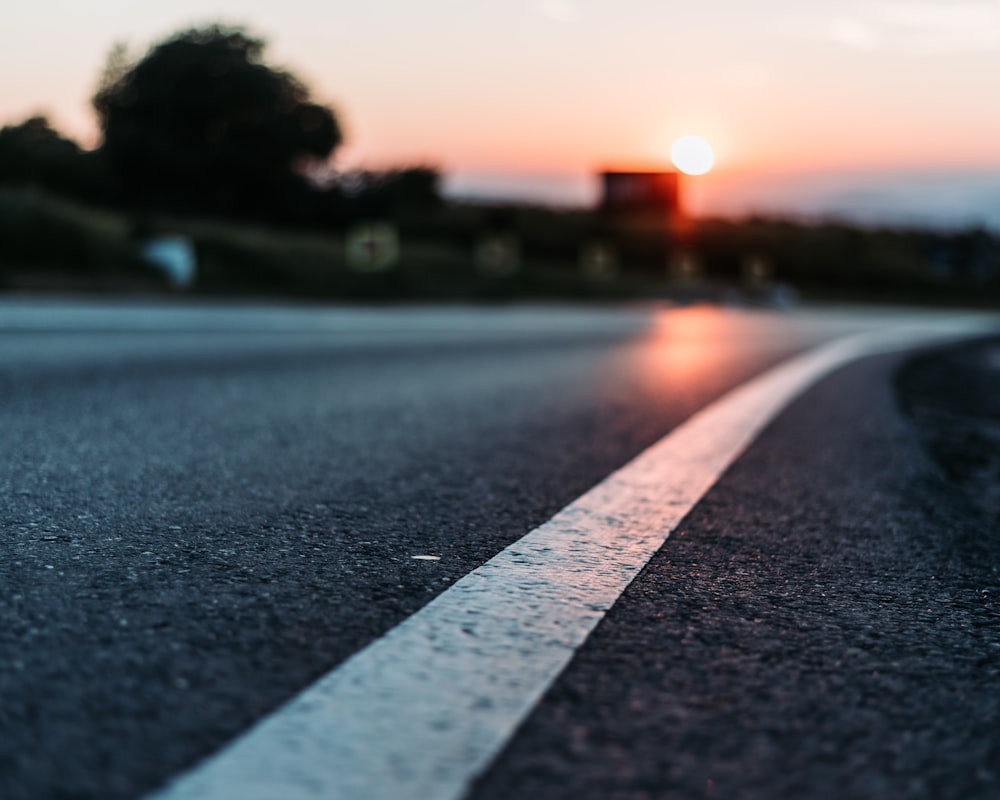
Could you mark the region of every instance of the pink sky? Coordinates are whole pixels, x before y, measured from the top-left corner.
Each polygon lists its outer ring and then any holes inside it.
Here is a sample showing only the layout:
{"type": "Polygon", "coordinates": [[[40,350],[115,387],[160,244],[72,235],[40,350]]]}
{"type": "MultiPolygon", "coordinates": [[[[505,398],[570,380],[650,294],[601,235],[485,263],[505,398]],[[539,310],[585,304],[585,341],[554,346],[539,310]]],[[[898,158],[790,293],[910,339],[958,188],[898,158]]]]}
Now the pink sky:
{"type": "Polygon", "coordinates": [[[110,45],[124,39],[140,54],[150,43],[186,25],[216,20],[244,24],[270,41],[269,60],[292,69],[338,111],[349,138],[336,163],[340,166],[428,163],[440,166],[456,189],[585,201],[593,170],[611,166],[667,167],[670,142],[684,133],[699,133],[716,147],[717,170],[699,183],[689,199],[695,211],[732,210],[737,198],[746,206],[773,204],[793,179],[844,172],[871,181],[888,174],[954,174],[957,179],[1000,173],[1000,111],[993,97],[1000,68],[1000,3],[993,0],[853,2],[849,0],[704,0],[684,3],[666,0],[371,0],[365,4],[308,0],[216,0],[133,3],[129,0],[13,0],[0,33],[0,68],[5,79],[0,101],[0,123],[46,111],[59,128],[90,144],[98,139],[87,103],[110,45]]]}

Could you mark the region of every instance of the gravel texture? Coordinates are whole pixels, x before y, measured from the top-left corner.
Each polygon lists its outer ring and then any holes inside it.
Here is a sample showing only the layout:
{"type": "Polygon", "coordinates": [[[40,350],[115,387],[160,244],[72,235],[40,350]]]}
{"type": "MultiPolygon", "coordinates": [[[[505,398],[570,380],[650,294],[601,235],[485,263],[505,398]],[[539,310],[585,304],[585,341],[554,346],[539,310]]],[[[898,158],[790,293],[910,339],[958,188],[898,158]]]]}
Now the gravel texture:
{"type": "Polygon", "coordinates": [[[897,374],[897,386],[901,406],[911,419],[926,448],[951,480],[963,488],[967,498],[980,509],[997,530],[1000,526],[1000,340],[989,339],[972,346],[948,347],[928,353],[912,360],[897,374]]]}

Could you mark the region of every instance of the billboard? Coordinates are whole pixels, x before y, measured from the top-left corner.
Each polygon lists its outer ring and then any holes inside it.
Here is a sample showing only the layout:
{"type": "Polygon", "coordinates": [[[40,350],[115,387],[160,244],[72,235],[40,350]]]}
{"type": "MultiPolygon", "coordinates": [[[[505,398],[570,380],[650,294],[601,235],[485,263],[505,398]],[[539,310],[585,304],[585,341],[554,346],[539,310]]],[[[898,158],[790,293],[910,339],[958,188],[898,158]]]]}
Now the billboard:
{"type": "Polygon", "coordinates": [[[674,219],[679,209],[679,174],[673,171],[648,171],[640,172],[606,171],[601,173],[603,194],[602,192],[601,210],[612,213],[652,215],[662,216],[667,221],[674,219]]]}

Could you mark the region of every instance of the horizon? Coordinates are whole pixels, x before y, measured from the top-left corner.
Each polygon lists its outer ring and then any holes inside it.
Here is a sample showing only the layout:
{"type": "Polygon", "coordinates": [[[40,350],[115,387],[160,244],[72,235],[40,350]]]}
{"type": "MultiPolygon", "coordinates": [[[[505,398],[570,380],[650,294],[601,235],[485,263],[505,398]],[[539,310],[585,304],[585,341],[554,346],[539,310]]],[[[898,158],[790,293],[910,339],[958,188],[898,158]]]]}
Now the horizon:
{"type": "MultiPolygon", "coordinates": [[[[791,173],[730,179],[722,186],[698,185],[696,177],[682,196],[687,212],[696,218],[720,218],[743,219],[757,216],[786,218],[803,221],[840,221],[875,227],[926,227],[936,229],[984,228],[1000,233],[1000,167],[990,171],[904,170],[879,171],[791,173]]],[[[597,203],[600,191],[599,170],[584,174],[502,173],[443,174],[444,195],[456,200],[472,202],[521,202],[567,208],[592,207],[597,203]]]]}
{"type": "Polygon", "coordinates": [[[151,2],[138,9],[113,0],[95,0],[84,9],[63,0],[45,0],[16,10],[0,38],[0,69],[17,76],[0,100],[0,124],[14,124],[36,113],[46,114],[58,130],[92,148],[99,135],[88,103],[107,54],[114,42],[127,41],[134,56],[179,29],[214,21],[239,24],[268,41],[265,62],[290,69],[337,112],[348,137],[332,163],[338,168],[432,165],[441,170],[448,195],[586,206],[596,195],[595,173],[604,168],[670,168],[669,145],[680,135],[695,133],[706,137],[716,150],[717,168],[688,184],[687,207],[695,216],[764,213],[847,216],[862,222],[1000,226],[1000,116],[987,101],[1000,59],[1000,3],[986,0],[956,2],[812,3],[808,9],[787,0],[765,0],[751,8],[724,0],[681,11],[652,0],[631,0],[612,9],[594,0],[490,0],[471,8],[448,0],[429,0],[418,8],[393,0],[353,9],[323,7],[311,0],[287,0],[279,10],[260,0],[151,2]]]}

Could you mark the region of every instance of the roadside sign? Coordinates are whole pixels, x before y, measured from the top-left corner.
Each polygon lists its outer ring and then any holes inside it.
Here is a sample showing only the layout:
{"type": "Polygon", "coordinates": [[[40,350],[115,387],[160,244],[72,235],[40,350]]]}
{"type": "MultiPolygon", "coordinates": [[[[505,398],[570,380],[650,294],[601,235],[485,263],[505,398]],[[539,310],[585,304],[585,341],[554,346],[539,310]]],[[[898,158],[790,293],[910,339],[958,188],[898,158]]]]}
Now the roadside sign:
{"type": "Polygon", "coordinates": [[[399,238],[396,230],[391,224],[382,222],[370,222],[359,225],[348,232],[345,240],[346,258],[349,268],[356,272],[367,273],[382,272],[390,269],[398,262],[400,254],[399,238]]]}
{"type": "Polygon", "coordinates": [[[521,260],[520,246],[517,237],[511,234],[496,234],[483,237],[477,245],[475,255],[475,263],[479,272],[485,275],[493,277],[501,277],[511,275],[519,269],[521,260]]]}
{"type": "Polygon", "coordinates": [[[614,246],[606,242],[590,242],[583,246],[580,253],[580,267],[584,276],[596,280],[610,280],[618,273],[620,265],[618,253],[614,246]]]}

